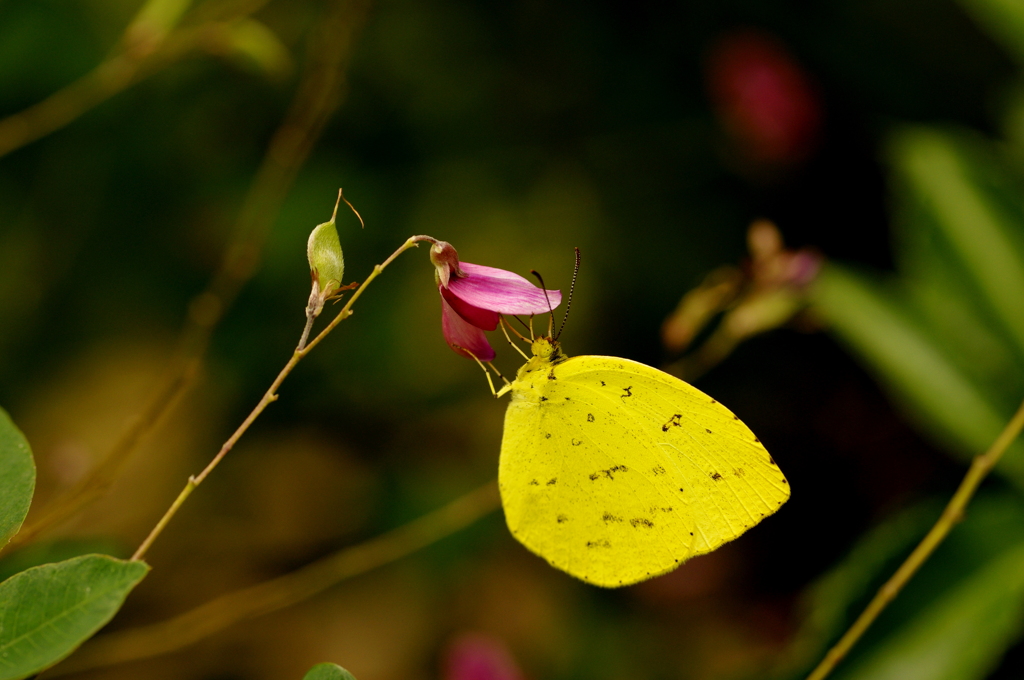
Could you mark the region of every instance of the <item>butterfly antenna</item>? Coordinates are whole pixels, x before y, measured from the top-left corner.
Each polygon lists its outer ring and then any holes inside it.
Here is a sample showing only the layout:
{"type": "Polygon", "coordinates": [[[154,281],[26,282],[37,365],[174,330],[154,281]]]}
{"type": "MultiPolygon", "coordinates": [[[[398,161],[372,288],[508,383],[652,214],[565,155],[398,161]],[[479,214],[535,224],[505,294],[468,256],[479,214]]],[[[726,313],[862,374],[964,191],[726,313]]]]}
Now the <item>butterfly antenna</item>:
{"type": "Polygon", "coordinates": [[[567,299],[566,308],[562,323],[557,334],[554,338],[556,340],[559,338],[564,327],[568,317],[574,290],[580,266],[580,249],[575,246],[575,260],[574,271],[569,293],[567,299]]]}
{"type": "Polygon", "coordinates": [[[554,318],[553,315],[553,309],[548,294],[547,290],[542,277],[536,270],[531,270],[531,274],[535,276],[541,284],[541,288],[544,294],[544,296],[549,308],[548,338],[552,335],[554,318]]]}
{"type": "MultiPolygon", "coordinates": [[[[522,325],[525,330],[531,330],[531,325],[527,324],[528,323],[524,321],[517,315],[510,315],[522,325]]],[[[532,316],[531,318],[531,324],[532,322],[532,316]]]]}

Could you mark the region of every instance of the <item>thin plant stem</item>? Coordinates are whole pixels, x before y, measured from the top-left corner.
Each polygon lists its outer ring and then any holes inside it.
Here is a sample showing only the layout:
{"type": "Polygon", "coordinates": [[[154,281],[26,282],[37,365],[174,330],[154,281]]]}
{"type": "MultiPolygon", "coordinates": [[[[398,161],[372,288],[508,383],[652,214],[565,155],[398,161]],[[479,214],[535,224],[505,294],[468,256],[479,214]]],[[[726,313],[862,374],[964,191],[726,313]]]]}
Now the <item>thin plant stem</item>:
{"type": "Polygon", "coordinates": [[[141,560],[152,544],[193,491],[198,487],[229,452],[251,425],[270,404],[278,399],[277,390],[298,363],[344,319],[352,314],[352,307],[373,280],[377,278],[383,270],[401,254],[421,241],[435,242],[434,238],[423,235],[417,235],[409,238],[390,256],[381,264],[375,266],[372,272],[355,291],[335,317],[310,343],[300,350],[296,350],[274,380],[257,405],[222,446],[218,452],[203,470],[197,475],[190,477],[182,491],[132,556],[132,560],[141,560]]]}
{"type": "Polygon", "coordinates": [[[494,480],[411,522],[358,545],[347,547],[313,562],[295,571],[256,585],[222,595],[176,617],[151,625],[115,632],[91,641],[63,664],[48,672],[48,676],[75,673],[165,654],[198,642],[240,621],[280,610],[305,600],[344,580],[393,562],[465,528],[497,508],[500,501],[494,480]]]}
{"type": "Polygon", "coordinates": [[[314,323],[317,317],[310,313],[307,313],[307,321],[297,347],[296,351],[300,351],[305,348],[308,337],[314,323]]]}
{"type": "MultiPolygon", "coordinates": [[[[162,379],[162,383],[144,409],[130,424],[100,464],[93,468],[86,477],[48,507],[43,515],[27,524],[11,541],[11,546],[25,543],[71,517],[87,505],[105,494],[136,449],[172,409],[194,381],[213,330],[256,269],[266,238],[298,171],[333,113],[341,103],[346,81],[346,65],[358,30],[364,23],[369,8],[361,1],[337,2],[311,39],[307,64],[288,112],[273,136],[241,209],[234,235],[227,248],[221,265],[204,291],[193,298],[180,336],[178,353],[162,379]]],[[[250,1],[243,9],[252,12],[263,3],[250,1]]]]}
{"type": "Polygon", "coordinates": [[[964,478],[938,520],[920,543],[886,583],[882,587],[849,629],[828,652],[816,668],[812,671],[806,680],[823,680],[846,655],[877,617],[894,598],[962,518],[968,504],[981,483],[1024,427],[1024,402],[992,445],[984,454],[976,456],[964,478]]]}

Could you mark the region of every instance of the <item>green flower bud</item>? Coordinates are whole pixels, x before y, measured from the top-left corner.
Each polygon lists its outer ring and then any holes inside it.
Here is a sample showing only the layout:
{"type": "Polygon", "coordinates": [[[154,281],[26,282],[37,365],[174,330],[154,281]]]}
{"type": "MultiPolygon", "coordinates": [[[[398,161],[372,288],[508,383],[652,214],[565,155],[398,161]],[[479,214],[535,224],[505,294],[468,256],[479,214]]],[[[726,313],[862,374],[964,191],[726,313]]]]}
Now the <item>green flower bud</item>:
{"type": "Polygon", "coordinates": [[[341,190],[330,221],[317,225],[310,234],[307,246],[307,254],[313,282],[308,311],[317,316],[322,309],[324,302],[341,287],[341,283],[344,272],[344,260],[336,224],[336,216],[341,197],[341,190]]]}
{"type": "Polygon", "coordinates": [[[321,292],[328,295],[341,286],[344,270],[344,260],[336,224],[337,202],[330,221],[317,225],[310,234],[307,246],[307,254],[312,274],[319,285],[321,292]]]}

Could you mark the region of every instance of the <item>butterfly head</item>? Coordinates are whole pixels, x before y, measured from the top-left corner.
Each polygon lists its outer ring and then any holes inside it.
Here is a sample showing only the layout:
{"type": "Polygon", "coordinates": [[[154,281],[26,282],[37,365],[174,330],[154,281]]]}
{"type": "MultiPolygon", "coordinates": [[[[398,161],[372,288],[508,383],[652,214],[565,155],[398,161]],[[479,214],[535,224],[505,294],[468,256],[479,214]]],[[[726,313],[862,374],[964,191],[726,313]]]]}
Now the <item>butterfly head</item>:
{"type": "Polygon", "coordinates": [[[557,340],[549,337],[538,337],[532,342],[531,351],[534,357],[554,364],[559,363],[565,359],[557,340]]]}

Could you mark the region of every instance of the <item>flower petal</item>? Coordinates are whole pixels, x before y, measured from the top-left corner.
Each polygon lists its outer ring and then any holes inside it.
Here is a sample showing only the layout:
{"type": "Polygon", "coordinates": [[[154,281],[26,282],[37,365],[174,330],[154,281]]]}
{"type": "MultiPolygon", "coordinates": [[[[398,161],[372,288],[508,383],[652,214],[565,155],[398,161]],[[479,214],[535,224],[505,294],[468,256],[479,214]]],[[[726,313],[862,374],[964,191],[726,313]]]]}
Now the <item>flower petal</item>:
{"type": "Polygon", "coordinates": [[[522,314],[527,315],[548,313],[560,304],[562,297],[559,290],[548,290],[546,298],[543,289],[539,288],[523,277],[505,270],[462,262],[462,270],[468,275],[464,278],[451,278],[447,290],[464,303],[482,310],[488,310],[502,314],[522,314]]]}
{"type": "Polygon", "coordinates": [[[442,295],[442,328],[446,341],[455,352],[467,358],[473,358],[473,354],[480,361],[489,361],[495,359],[495,352],[487,340],[482,330],[464,320],[448,303],[442,295]]]}
{"type": "Polygon", "coordinates": [[[480,329],[489,331],[497,328],[500,316],[498,312],[476,307],[464,301],[453,292],[439,284],[439,290],[442,296],[459,316],[472,325],[480,329]]]}

